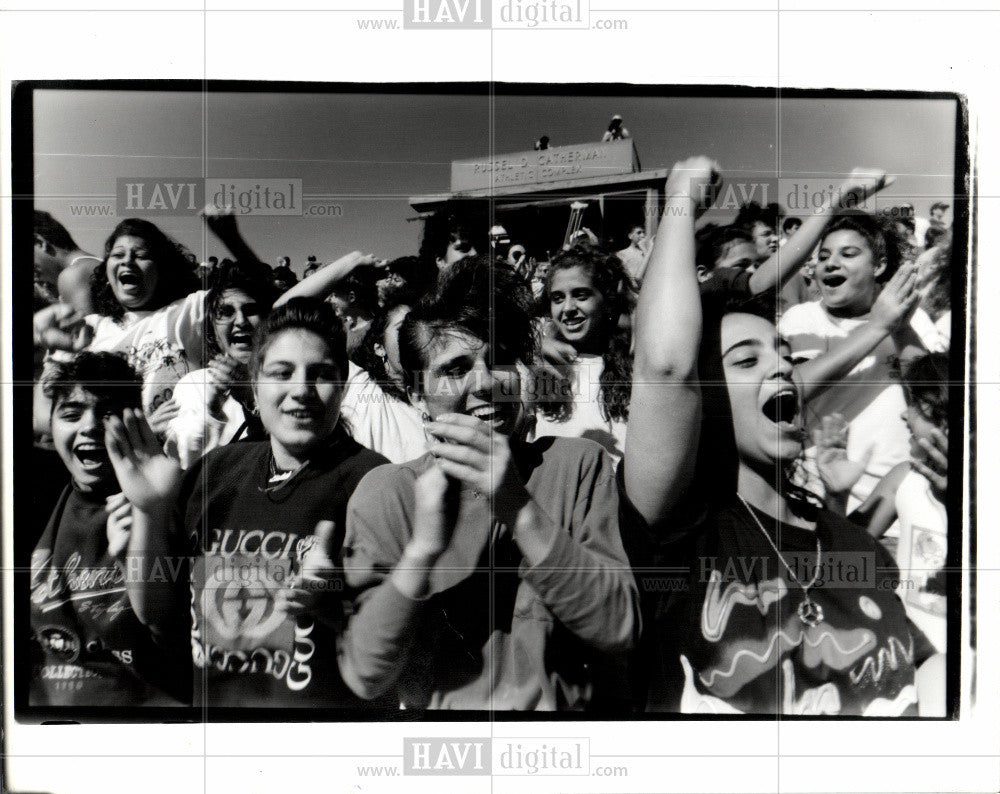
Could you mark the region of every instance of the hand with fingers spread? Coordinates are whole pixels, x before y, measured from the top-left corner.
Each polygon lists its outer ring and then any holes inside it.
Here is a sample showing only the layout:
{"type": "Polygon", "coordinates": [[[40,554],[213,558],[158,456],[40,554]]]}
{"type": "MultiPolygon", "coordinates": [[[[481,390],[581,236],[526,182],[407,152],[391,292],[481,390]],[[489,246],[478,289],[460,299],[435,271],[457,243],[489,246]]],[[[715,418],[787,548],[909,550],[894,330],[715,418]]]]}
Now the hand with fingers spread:
{"type": "Polygon", "coordinates": [[[867,449],[861,461],[850,460],[847,455],[847,446],[849,427],[843,416],[839,414],[832,414],[823,417],[820,426],[812,431],[813,442],[817,448],[816,460],[818,471],[829,494],[843,494],[849,491],[858,481],[864,473],[874,451],[873,446],[867,449]]]}
{"type": "Polygon", "coordinates": [[[531,499],[514,462],[508,436],[494,431],[489,425],[476,417],[464,414],[445,414],[426,424],[426,430],[437,440],[428,447],[436,457],[437,463],[445,474],[468,485],[489,499],[497,518],[512,527],[519,512],[531,499]]]}
{"type": "Polygon", "coordinates": [[[162,435],[166,433],[170,423],[174,419],[180,414],[180,405],[176,400],[170,399],[159,404],[149,415],[148,421],[151,429],[157,435],[162,435]]]}
{"type": "Polygon", "coordinates": [[[902,265],[883,287],[872,305],[870,316],[871,321],[890,333],[909,323],[919,303],[920,295],[918,288],[918,268],[913,264],[907,263],[902,265]]]}
{"type": "Polygon", "coordinates": [[[930,484],[936,498],[941,502],[945,500],[948,478],[948,438],[941,430],[933,428],[929,438],[921,436],[915,439],[915,449],[911,454],[910,463],[913,468],[927,479],[930,484]]]}
{"type": "Polygon", "coordinates": [[[133,522],[132,513],[132,507],[123,493],[118,493],[106,498],[105,510],[108,514],[106,525],[106,531],[108,543],[108,552],[110,556],[117,557],[123,553],[127,547],[133,522]]]}
{"type": "Polygon", "coordinates": [[[857,207],[880,191],[894,183],[894,178],[887,175],[886,170],[858,167],[853,169],[849,175],[842,183],[840,187],[840,206],[845,209],[857,207]]]}
{"type": "Polygon", "coordinates": [[[182,472],[178,463],[166,455],[142,412],[134,409],[125,409],[121,418],[112,415],[105,420],[105,441],[113,468],[126,499],[138,509],[150,514],[170,509],[175,502],[180,485],[182,472]]]}

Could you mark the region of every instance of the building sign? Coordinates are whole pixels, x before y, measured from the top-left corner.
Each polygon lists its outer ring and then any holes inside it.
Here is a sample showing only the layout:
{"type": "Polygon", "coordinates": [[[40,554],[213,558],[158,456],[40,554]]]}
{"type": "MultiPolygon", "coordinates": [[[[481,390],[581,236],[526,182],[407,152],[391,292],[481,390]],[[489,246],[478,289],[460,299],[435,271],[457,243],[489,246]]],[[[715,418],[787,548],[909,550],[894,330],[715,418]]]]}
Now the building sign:
{"type": "Polygon", "coordinates": [[[453,192],[524,185],[528,186],[557,181],[633,173],[638,170],[638,163],[632,139],[605,143],[593,143],[554,147],[540,151],[531,151],[475,159],[452,161],[451,188],[453,192]]]}

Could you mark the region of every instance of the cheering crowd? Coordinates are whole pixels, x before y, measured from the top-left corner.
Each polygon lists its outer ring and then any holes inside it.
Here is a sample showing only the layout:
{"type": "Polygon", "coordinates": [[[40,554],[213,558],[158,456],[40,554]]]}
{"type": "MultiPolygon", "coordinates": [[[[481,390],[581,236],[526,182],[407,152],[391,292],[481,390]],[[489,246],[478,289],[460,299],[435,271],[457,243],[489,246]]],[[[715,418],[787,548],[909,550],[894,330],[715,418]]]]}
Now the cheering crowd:
{"type": "Polygon", "coordinates": [[[427,217],[419,253],[389,261],[354,251],[297,279],[290,268],[264,265],[226,211],[207,211],[205,221],[231,257],[201,266],[151,221],[125,219],[110,233],[101,257],[83,252],[54,217],[35,211],[34,510],[40,520],[30,529],[31,705],[44,706],[171,705],[396,710],[567,710],[621,718],[644,711],[905,716],[945,714],[946,592],[951,234],[941,205],[921,240],[911,215],[870,214],[857,209],[891,182],[884,172],[856,168],[824,204],[800,220],[752,203],[722,226],[704,216],[723,181],[718,164],[697,156],[672,167],[653,245],[635,227],[621,253],[585,229],[553,256],[510,241],[482,210],[460,201],[427,217]]]}

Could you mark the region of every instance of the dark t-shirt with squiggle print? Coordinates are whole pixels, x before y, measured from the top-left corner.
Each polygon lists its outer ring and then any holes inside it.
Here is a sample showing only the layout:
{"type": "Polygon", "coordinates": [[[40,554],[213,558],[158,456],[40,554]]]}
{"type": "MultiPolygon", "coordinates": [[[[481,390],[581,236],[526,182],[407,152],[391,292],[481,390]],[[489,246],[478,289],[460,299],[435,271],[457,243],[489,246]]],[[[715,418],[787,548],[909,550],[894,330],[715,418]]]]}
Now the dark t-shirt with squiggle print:
{"type": "Polygon", "coordinates": [[[817,583],[808,589],[811,600],[822,610],[823,620],[814,626],[805,625],[797,611],[805,596],[746,509],[738,500],[712,507],[685,532],[655,541],[642,519],[622,497],[621,529],[644,601],[644,646],[639,657],[648,710],[711,713],[895,716],[916,716],[915,670],[933,651],[923,634],[912,625],[892,587],[899,574],[891,560],[863,530],[831,512],[820,511],[815,532],[779,522],[762,512],[755,513],[801,581],[808,584],[816,571],[817,537],[822,547],[817,583]]]}

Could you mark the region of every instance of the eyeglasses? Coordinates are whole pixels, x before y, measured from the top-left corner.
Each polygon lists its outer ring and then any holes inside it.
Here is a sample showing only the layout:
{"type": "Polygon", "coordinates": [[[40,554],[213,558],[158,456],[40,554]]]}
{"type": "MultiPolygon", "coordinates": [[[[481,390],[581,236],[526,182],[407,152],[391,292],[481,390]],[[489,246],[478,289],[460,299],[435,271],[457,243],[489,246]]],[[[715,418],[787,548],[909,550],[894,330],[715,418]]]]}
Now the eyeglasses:
{"type": "Polygon", "coordinates": [[[238,310],[241,312],[245,318],[256,318],[262,315],[260,307],[254,303],[249,303],[238,307],[231,304],[222,304],[216,307],[213,313],[213,317],[217,322],[228,323],[232,323],[235,319],[238,310]]]}

